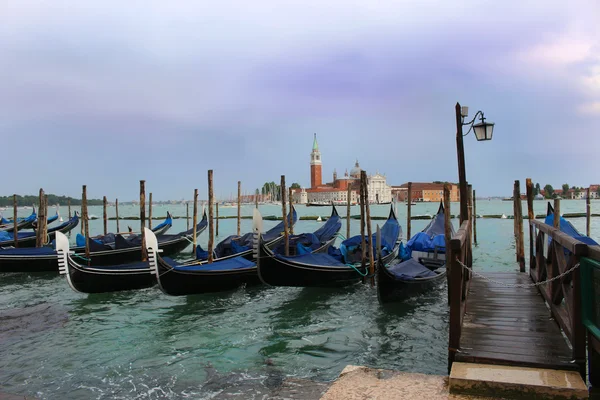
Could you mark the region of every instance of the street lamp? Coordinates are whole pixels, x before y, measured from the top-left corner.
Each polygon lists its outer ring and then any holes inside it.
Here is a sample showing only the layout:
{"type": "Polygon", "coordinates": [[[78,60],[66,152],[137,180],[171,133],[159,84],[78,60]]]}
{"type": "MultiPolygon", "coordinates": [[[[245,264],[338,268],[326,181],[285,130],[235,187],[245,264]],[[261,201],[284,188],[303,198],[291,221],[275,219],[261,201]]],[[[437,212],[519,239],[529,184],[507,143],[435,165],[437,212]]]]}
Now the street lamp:
{"type": "Polygon", "coordinates": [[[494,123],[486,122],[483,111],[478,111],[470,122],[463,122],[468,115],[468,106],[461,107],[458,101],[455,108],[456,112],[457,136],[456,135],[457,144],[457,149],[459,176],[460,204],[460,223],[467,219],[468,213],[467,184],[465,166],[465,157],[464,152],[463,137],[466,136],[473,130],[475,136],[478,141],[486,141],[492,139],[494,123]],[[465,135],[463,133],[463,126],[471,126],[465,135]],[[475,124],[476,117],[480,117],[480,122],[475,124]]]}

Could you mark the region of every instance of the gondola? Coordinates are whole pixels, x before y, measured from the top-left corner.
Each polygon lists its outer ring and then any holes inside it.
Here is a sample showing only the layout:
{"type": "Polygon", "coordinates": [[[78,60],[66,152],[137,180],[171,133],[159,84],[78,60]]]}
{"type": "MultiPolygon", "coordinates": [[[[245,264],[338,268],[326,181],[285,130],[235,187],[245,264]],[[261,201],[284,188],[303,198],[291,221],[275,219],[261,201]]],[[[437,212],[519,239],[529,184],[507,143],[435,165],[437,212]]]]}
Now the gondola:
{"type": "MultiPolygon", "coordinates": [[[[58,271],[58,263],[53,251],[52,247],[32,248],[0,249],[0,272],[47,272],[58,271]]],[[[126,239],[119,235],[115,235],[116,241],[109,244],[99,243],[95,241],[90,241],[90,263],[95,266],[121,264],[138,260],[141,253],[141,238],[137,235],[131,239],[126,239]]],[[[162,235],[159,240],[165,252],[169,254],[174,254],[188,247],[192,233],[192,229],[175,235],[162,235]]],[[[207,228],[207,217],[205,213],[202,220],[197,226],[197,235],[207,228]]],[[[85,252],[85,246],[79,246],[70,250],[82,257],[85,252]]],[[[72,218],[78,218],[77,212],[72,218]]]]}
{"type": "MultiPolygon", "coordinates": [[[[141,251],[141,238],[138,234],[133,238],[129,239],[117,234],[114,242],[108,243],[103,243],[89,238],[90,256],[91,264],[95,266],[108,266],[132,262],[137,260],[141,251]]],[[[176,234],[164,234],[157,238],[160,247],[164,255],[171,255],[179,253],[183,250],[190,244],[193,233],[193,228],[176,234]]],[[[205,230],[208,225],[208,219],[205,211],[202,220],[196,225],[196,234],[199,235],[205,230]]],[[[78,246],[72,250],[76,253],[81,254],[85,252],[85,246],[78,246]]]]}
{"type": "MultiPolygon", "coordinates": [[[[445,227],[443,202],[441,203],[438,212],[426,227],[408,241],[402,258],[396,259],[388,265],[380,262],[376,271],[378,298],[381,303],[399,301],[426,291],[446,281],[445,252],[445,227]]],[[[453,235],[455,230],[451,224],[450,229],[453,235]]]]}
{"type": "MultiPolygon", "coordinates": [[[[48,236],[47,241],[50,242],[54,240],[54,236],[56,232],[68,233],[78,225],[79,221],[79,216],[75,213],[74,216],[62,224],[48,229],[48,236]]],[[[17,232],[17,240],[19,248],[35,247],[36,243],[36,231],[28,232],[17,232]]],[[[7,247],[12,247],[14,244],[13,233],[0,232],[0,248],[7,247]]]]}
{"type": "MultiPolygon", "coordinates": [[[[213,253],[213,260],[223,260],[240,256],[248,260],[253,260],[252,249],[252,243],[253,233],[248,233],[242,236],[234,235],[230,235],[215,246],[213,253]]],[[[282,235],[284,228],[284,222],[282,221],[272,228],[264,234],[264,239],[270,249],[283,239],[282,235]]],[[[208,252],[203,249],[200,245],[197,245],[196,252],[196,260],[188,263],[194,264],[198,261],[206,261],[208,258],[208,252]]],[[[287,216],[288,224],[294,225],[297,221],[297,212],[292,205],[292,212],[287,216]]],[[[335,216],[337,212],[334,207],[335,216]]]]}
{"type": "MultiPolygon", "coordinates": [[[[199,262],[183,264],[158,256],[154,267],[161,290],[165,293],[171,295],[182,295],[223,291],[235,289],[243,284],[250,285],[260,284],[255,260],[240,253],[234,256],[227,256],[221,259],[216,259],[213,263],[199,262]]],[[[312,234],[292,235],[290,241],[295,252],[325,252],[334,242],[341,227],[340,218],[334,206],[331,216],[323,226],[312,234]]],[[[267,234],[276,232],[279,238],[268,242],[271,247],[281,242],[281,232],[272,228],[267,234]]],[[[255,208],[255,232],[260,214],[255,208]]],[[[252,249],[249,254],[252,258],[252,249]]]]}
{"type": "MultiPolygon", "coordinates": [[[[361,235],[344,240],[339,249],[329,248],[327,254],[320,253],[291,256],[286,256],[274,253],[264,245],[262,238],[256,241],[255,245],[258,256],[257,261],[259,279],[264,283],[273,286],[320,287],[331,287],[342,286],[358,282],[367,274],[368,266],[354,263],[360,262],[361,248],[361,235]]],[[[381,260],[385,265],[396,257],[398,253],[401,230],[392,204],[388,218],[382,229],[382,242],[381,260]]],[[[375,239],[365,238],[369,244],[369,251],[374,251],[375,239]]]]}
{"type": "MultiPolygon", "coordinates": [[[[586,244],[591,245],[598,245],[598,243],[593,239],[581,233],[568,221],[561,216],[560,217],[559,222],[560,231],[567,234],[577,240],[586,244]]],[[[553,226],[554,222],[554,209],[549,201],[547,207],[547,215],[544,222],[548,225],[553,226]]],[[[548,239],[551,241],[551,238],[548,239]]]]}
{"type": "MultiPolygon", "coordinates": [[[[21,230],[33,228],[32,227],[37,218],[37,215],[34,206],[32,212],[28,217],[21,218],[17,218],[17,227],[19,231],[21,230]]],[[[5,232],[13,232],[14,228],[14,223],[12,220],[8,220],[3,217],[0,220],[0,232],[4,231],[5,232]]]]}
{"type": "MultiPolygon", "coordinates": [[[[59,269],[59,273],[65,276],[70,287],[77,292],[88,293],[101,293],[148,288],[156,285],[156,280],[149,261],[143,261],[102,267],[88,266],[81,263],[69,249],[69,241],[65,235],[57,234],[56,245],[59,269]]],[[[149,260],[155,259],[158,248],[158,240],[151,230],[145,228],[146,247],[149,260]]],[[[141,258],[141,248],[137,258],[141,258]]]]}
{"type": "MultiPolygon", "coordinates": [[[[124,237],[117,238],[117,236],[121,234],[109,233],[105,235],[99,235],[91,238],[90,241],[91,246],[96,247],[99,245],[106,245],[107,248],[114,249],[116,245],[114,241],[120,241],[124,240],[130,243],[134,243],[138,245],[141,243],[141,239],[139,235],[131,234],[130,233],[126,240],[124,237]]],[[[171,215],[168,211],[164,221],[160,224],[151,229],[155,236],[160,237],[164,234],[171,228],[173,220],[171,215]]],[[[76,248],[73,250],[77,253],[85,251],[85,236],[78,233],[76,236],[76,248]]]]}

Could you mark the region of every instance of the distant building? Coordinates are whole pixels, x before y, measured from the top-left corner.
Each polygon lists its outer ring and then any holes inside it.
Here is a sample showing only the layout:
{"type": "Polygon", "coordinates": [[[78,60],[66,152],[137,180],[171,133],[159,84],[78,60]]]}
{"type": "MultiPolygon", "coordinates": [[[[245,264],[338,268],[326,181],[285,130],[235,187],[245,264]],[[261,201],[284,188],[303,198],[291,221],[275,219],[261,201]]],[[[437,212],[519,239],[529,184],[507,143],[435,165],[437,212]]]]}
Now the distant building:
{"type": "MultiPolygon", "coordinates": [[[[412,182],[411,193],[411,197],[412,201],[421,202],[438,202],[443,200],[443,193],[444,183],[434,183],[412,182]]],[[[394,198],[401,202],[406,202],[408,198],[408,183],[405,183],[400,186],[394,186],[392,190],[394,194],[394,198]]],[[[450,201],[454,202],[458,202],[460,198],[458,185],[451,183],[450,186],[450,201]]]]}
{"type": "MultiPolygon", "coordinates": [[[[301,204],[314,203],[322,204],[327,203],[347,204],[348,200],[352,204],[358,204],[361,169],[357,160],[351,172],[346,171],[343,177],[338,178],[336,169],[334,169],[331,183],[322,183],[322,159],[315,133],[312,149],[310,156],[310,169],[311,185],[310,189],[294,190],[293,195],[294,201],[301,204]],[[350,199],[348,199],[348,187],[350,187],[350,199]]],[[[369,203],[388,203],[392,201],[391,187],[387,185],[386,177],[378,173],[367,177],[368,193],[369,203]]]]}

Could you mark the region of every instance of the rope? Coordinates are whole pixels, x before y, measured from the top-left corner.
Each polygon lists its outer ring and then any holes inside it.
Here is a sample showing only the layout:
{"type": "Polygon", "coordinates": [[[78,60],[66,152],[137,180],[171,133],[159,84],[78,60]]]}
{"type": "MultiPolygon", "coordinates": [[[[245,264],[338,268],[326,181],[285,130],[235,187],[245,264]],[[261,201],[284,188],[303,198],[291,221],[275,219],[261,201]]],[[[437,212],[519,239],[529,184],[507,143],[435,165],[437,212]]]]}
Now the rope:
{"type": "Polygon", "coordinates": [[[364,274],[352,264],[345,264],[348,266],[352,268],[362,277],[367,277],[368,273],[368,269],[367,272],[366,270],[364,274]]]}
{"type": "Polygon", "coordinates": [[[521,288],[527,288],[540,286],[554,281],[560,279],[569,274],[579,267],[581,263],[578,263],[574,266],[568,270],[552,278],[547,280],[529,284],[509,284],[497,281],[487,277],[479,273],[474,271],[463,263],[457,257],[456,260],[463,268],[469,271],[475,275],[491,283],[506,287],[521,288]]]}
{"type": "Polygon", "coordinates": [[[70,255],[72,256],[72,257],[81,259],[82,260],[87,262],[91,260],[87,258],[75,253],[74,253],[70,255]]]}

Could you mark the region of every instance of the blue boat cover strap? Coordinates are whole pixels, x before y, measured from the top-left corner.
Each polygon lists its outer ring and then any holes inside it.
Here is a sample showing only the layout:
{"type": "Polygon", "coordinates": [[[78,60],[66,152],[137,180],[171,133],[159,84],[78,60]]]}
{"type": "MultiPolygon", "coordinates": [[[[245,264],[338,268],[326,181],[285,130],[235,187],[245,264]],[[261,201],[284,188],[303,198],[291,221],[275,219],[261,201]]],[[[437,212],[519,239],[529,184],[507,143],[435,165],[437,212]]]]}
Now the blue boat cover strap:
{"type": "Polygon", "coordinates": [[[183,266],[173,262],[170,260],[163,258],[163,260],[173,267],[174,270],[185,272],[186,271],[222,271],[242,269],[251,268],[256,266],[256,264],[240,256],[232,258],[214,262],[210,264],[193,265],[187,266],[183,266]]]}
{"type": "Polygon", "coordinates": [[[411,258],[411,259],[391,265],[387,268],[390,273],[394,276],[399,279],[408,280],[413,280],[419,278],[425,278],[437,276],[437,274],[425,266],[419,263],[418,261],[411,258]]]}

